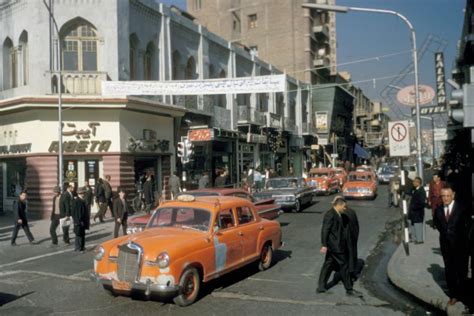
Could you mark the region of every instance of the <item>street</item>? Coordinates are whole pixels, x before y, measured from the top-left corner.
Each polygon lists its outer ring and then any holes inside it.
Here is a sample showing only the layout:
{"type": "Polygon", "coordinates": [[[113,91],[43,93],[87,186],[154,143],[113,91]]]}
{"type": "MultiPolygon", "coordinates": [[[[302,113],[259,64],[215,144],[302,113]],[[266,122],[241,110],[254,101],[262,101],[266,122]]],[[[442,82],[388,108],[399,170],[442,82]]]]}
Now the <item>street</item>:
{"type": "MultiPolygon", "coordinates": [[[[291,313],[298,315],[312,315],[316,313],[380,315],[402,313],[390,308],[387,303],[376,298],[358,281],[354,287],[364,293],[364,299],[347,297],[341,283],[324,294],[315,294],[316,283],[324,257],[319,252],[321,223],[324,212],[329,209],[333,196],[325,197],[317,196],[312,205],[300,213],[284,213],[279,217],[286,246],[277,252],[273,267],[263,273],[250,266],[236,271],[206,285],[201,299],[191,307],[181,308],[169,302],[149,301],[134,297],[113,297],[89,279],[89,274],[92,270],[93,246],[112,237],[112,223],[94,225],[87,237],[87,254],[74,253],[72,246],[66,247],[49,248],[50,238],[36,239],[40,244],[31,246],[26,243],[26,238],[20,233],[19,246],[13,248],[9,244],[11,228],[7,226],[0,227],[0,286],[1,290],[0,301],[3,305],[0,309],[1,315],[43,315],[47,314],[92,315],[114,314],[121,315],[149,315],[157,313],[171,315],[197,314],[230,315],[245,313],[251,315],[260,314],[287,315],[291,313]]],[[[386,227],[386,223],[394,220],[399,216],[398,209],[387,209],[385,187],[381,187],[376,201],[349,201],[349,205],[358,213],[361,229],[359,243],[359,257],[366,260],[386,227]]],[[[32,222],[33,233],[38,222],[32,222]]]]}

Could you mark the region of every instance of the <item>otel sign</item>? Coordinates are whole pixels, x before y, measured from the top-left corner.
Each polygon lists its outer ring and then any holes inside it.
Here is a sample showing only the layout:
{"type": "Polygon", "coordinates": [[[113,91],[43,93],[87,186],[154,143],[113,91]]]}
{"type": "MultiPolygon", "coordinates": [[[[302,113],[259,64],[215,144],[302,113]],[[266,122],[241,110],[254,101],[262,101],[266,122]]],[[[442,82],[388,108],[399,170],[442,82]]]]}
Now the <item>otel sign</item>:
{"type": "MultiPolygon", "coordinates": [[[[415,86],[411,85],[404,88],[398,91],[397,96],[397,101],[402,104],[408,106],[416,106],[415,98],[416,94],[415,93],[415,86]]],[[[435,92],[433,88],[427,85],[419,85],[419,104],[424,105],[428,104],[433,101],[435,96],[435,92]]]]}

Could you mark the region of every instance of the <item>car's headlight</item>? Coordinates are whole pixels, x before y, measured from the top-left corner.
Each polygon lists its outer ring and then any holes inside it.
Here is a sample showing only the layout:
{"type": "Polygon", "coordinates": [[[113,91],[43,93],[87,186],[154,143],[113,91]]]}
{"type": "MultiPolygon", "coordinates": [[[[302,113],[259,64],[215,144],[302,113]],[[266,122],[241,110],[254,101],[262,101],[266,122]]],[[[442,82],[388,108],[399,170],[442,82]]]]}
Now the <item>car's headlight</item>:
{"type": "Polygon", "coordinates": [[[286,201],[294,201],[295,200],[295,196],[287,196],[286,199],[286,201]]]}
{"type": "Polygon", "coordinates": [[[101,261],[103,259],[105,252],[104,248],[101,246],[99,246],[95,248],[95,254],[94,259],[97,261],[101,261]]]}
{"type": "Polygon", "coordinates": [[[156,261],[157,261],[159,267],[163,269],[168,267],[170,262],[170,260],[169,255],[165,252],[159,254],[156,261]]]}

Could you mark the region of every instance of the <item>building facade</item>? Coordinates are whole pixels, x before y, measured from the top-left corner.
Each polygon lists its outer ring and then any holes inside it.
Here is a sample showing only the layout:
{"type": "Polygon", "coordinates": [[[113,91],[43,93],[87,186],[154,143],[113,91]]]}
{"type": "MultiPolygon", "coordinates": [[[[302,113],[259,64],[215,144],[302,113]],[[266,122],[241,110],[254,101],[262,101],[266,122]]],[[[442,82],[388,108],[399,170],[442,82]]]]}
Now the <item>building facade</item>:
{"type": "MultiPolygon", "coordinates": [[[[321,12],[301,7],[305,0],[261,0],[257,1],[245,0],[187,0],[187,9],[200,23],[211,31],[234,43],[239,43],[249,48],[254,54],[301,81],[315,84],[328,82],[331,75],[336,75],[336,32],[335,13],[321,12]]],[[[319,3],[335,4],[335,0],[318,0],[319,3]]]]}
{"type": "Polygon", "coordinates": [[[285,175],[290,165],[301,173],[303,135],[315,135],[311,97],[308,86],[293,77],[286,76],[286,90],[278,93],[262,93],[209,95],[177,96],[160,94],[144,97],[105,97],[101,95],[101,81],[146,80],[163,81],[247,77],[283,73],[278,68],[265,62],[244,48],[226,41],[199,25],[186,13],[151,0],[107,1],[93,0],[89,2],[64,0],[50,1],[55,20],[51,19],[43,2],[30,0],[2,2],[0,6],[0,66],[0,134],[4,136],[0,141],[0,191],[3,198],[2,208],[8,210],[18,191],[25,188],[30,191],[30,209],[45,216],[50,210],[52,188],[57,182],[58,96],[59,88],[63,95],[64,180],[81,186],[86,179],[95,184],[99,177],[110,175],[113,190],[124,186],[132,195],[142,174],[155,174],[157,193],[166,187],[166,177],[175,170],[186,171],[186,185],[192,188],[205,170],[215,177],[216,171],[227,170],[230,175],[230,185],[238,184],[244,166],[272,166],[285,175]],[[195,145],[191,162],[183,165],[176,157],[176,144],[186,137],[195,145]],[[61,66],[62,86],[59,85],[59,61],[61,66]],[[58,43],[62,54],[58,59],[58,43]]]}

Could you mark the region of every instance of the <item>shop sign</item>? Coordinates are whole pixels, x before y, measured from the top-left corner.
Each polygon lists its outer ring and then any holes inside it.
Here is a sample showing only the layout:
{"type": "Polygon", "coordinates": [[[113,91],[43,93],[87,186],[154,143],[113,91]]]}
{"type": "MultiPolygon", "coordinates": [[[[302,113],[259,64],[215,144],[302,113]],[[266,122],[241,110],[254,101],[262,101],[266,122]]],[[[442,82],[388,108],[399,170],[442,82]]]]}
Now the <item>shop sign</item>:
{"type": "MultiPolygon", "coordinates": [[[[110,140],[96,141],[80,140],[82,141],[65,141],[63,144],[63,151],[68,153],[79,152],[108,152],[110,148],[112,143],[110,140]]],[[[51,153],[55,152],[59,152],[59,141],[53,141],[50,146],[48,150],[51,153]]]]}
{"type": "Polygon", "coordinates": [[[168,140],[152,139],[148,140],[144,139],[138,139],[130,138],[129,140],[130,142],[127,147],[129,151],[134,152],[154,152],[158,149],[160,149],[162,153],[163,152],[167,152],[169,151],[169,147],[170,141],[168,140]]]}
{"type": "Polygon", "coordinates": [[[446,105],[446,98],[445,77],[444,56],[442,52],[439,52],[435,53],[435,60],[436,82],[436,88],[437,104],[440,105],[446,105]]]}
{"type": "Polygon", "coordinates": [[[64,125],[69,128],[75,128],[71,130],[64,130],[63,131],[63,136],[75,136],[77,140],[78,139],[90,139],[92,133],[92,136],[96,136],[97,125],[98,126],[100,126],[100,123],[96,122],[92,122],[88,123],[88,129],[76,129],[76,124],[74,123],[69,123],[63,124],[63,129],[64,129],[64,125]]]}
{"type": "MultiPolygon", "coordinates": [[[[435,106],[431,106],[421,107],[420,110],[420,115],[429,115],[436,114],[447,113],[447,106],[445,105],[439,105],[435,106]]],[[[411,112],[412,112],[412,116],[415,116],[416,114],[416,108],[413,108],[411,112]]]]}
{"type": "Polygon", "coordinates": [[[328,131],[328,112],[326,111],[322,111],[324,112],[315,112],[315,116],[316,128],[317,133],[327,133],[328,131]]]}
{"type": "Polygon", "coordinates": [[[247,134],[247,143],[251,143],[266,144],[267,142],[267,136],[258,134],[248,133],[247,134]]]}
{"type": "MultiPolygon", "coordinates": [[[[404,105],[409,106],[416,106],[416,99],[415,86],[411,85],[403,88],[399,90],[396,97],[398,102],[404,105]]],[[[435,92],[433,88],[427,85],[419,85],[419,105],[425,105],[433,101],[435,96],[435,92]]]]}
{"type": "Polygon", "coordinates": [[[188,131],[188,139],[193,142],[208,141],[210,141],[214,139],[214,130],[212,129],[194,129],[188,131]]]}
{"type": "Polygon", "coordinates": [[[25,143],[27,144],[22,144],[8,145],[0,146],[0,154],[11,154],[24,153],[31,152],[31,143],[25,143]]]}

